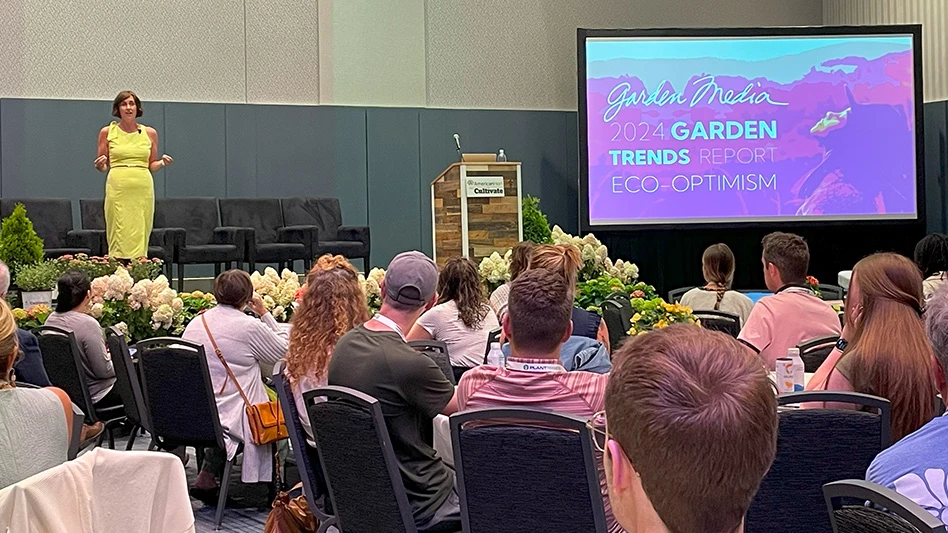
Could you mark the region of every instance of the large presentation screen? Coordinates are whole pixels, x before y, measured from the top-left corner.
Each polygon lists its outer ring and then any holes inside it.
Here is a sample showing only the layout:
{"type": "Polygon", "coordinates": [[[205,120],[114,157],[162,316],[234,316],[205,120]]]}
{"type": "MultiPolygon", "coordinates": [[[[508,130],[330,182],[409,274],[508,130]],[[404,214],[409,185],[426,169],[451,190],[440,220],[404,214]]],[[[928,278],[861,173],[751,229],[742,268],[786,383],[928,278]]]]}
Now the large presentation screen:
{"type": "Polygon", "coordinates": [[[608,226],[801,222],[835,220],[915,219],[919,217],[919,126],[916,106],[920,104],[919,67],[916,51],[920,36],[916,27],[863,28],[873,33],[852,34],[850,29],[715,30],[702,35],[684,30],[579,30],[581,193],[581,223],[586,227],[608,226]]]}

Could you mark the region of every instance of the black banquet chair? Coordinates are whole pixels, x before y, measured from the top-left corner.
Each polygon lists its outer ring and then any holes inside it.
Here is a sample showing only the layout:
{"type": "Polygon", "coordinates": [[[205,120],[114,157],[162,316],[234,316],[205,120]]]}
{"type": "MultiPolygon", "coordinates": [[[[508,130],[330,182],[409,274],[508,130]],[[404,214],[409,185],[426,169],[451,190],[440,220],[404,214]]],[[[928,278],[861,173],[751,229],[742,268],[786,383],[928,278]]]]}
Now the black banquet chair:
{"type": "Polygon", "coordinates": [[[320,525],[316,533],[323,533],[336,524],[336,519],[331,513],[331,505],[325,510],[316,504],[323,498],[325,503],[330,503],[324,475],[315,449],[307,443],[305,431],[300,421],[300,414],[294,399],[290,381],[284,377],[285,361],[281,360],[274,365],[272,377],[273,387],[277,394],[287,427],[290,441],[303,486],[303,491],[310,509],[320,525]]]}
{"type": "Polygon", "coordinates": [[[63,389],[72,401],[85,415],[85,422],[91,425],[101,420],[106,428],[95,442],[100,445],[104,437],[108,435],[110,448],[114,448],[114,428],[125,420],[124,407],[120,405],[101,408],[96,408],[90,393],[77,342],[73,333],[53,326],[40,326],[31,331],[37,338],[43,358],[43,364],[52,385],[63,389]]]}
{"type": "Polygon", "coordinates": [[[708,330],[724,332],[732,337],[737,338],[740,332],[741,326],[740,318],[736,315],[726,312],[711,310],[696,310],[692,312],[700,321],[701,326],[708,330]]]}
{"type": "Polygon", "coordinates": [[[363,269],[368,272],[370,265],[370,234],[368,226],[342,226],[341,204],[338,198],[322,197],[292,197],[281,199],[284,221],[287,226],[316,226],[318,230],[318,239],[313,253],[315,258],[324,254],[339,254],[350,260],[362,258],[363,269]]]}
{"type": "MultiPolygon", "coordinates": [[[[160,449],[170,451],[182,446],[190,446],[200,450],[210,447],[225,449],[223,433],[203,345],[197,344],[171,337],[159,337],[139,342],[136,346],[142,383],[142,392],[145,400],[147,424],[151,427],[153,443],[160,449]]],[[[215,518],[216,527],[220,527],[227,498],[231,471],[236,457],[225,462],[215,518]]]]}
{"type": "Polygon", "coordinates": [[[613,353],[628,336],[631,317],[634,316],[634,311],[631,306],[629,295],[622,293],[613,293],[606,298],[601,307],[602,311],[602,318],[608,330],[610,343],[610,353],[613,353]]]}
{"type": "Polygon", "coordinates": [[[126,419],[133,426],[125,450],[131,450],[139,430],[144,429],[150,432],[145,413],[145,406],[140,383],[139,375],[132,359],[128,345],[123,335],[114,326],[106,329],[106,341],[113,364],[116,377],[115,388],[122,400],[126,419]]]}
{"type": "Polygon", "coordinates": [[[778,397],[778,404],[784,406],[806,402],[836,402],[853,404],[878,411],[872,412],[849,410],[780,408],[777,449],[774,463],[762,482],[746,516],[745,529],[746,533],[832,533],[832,528],[825,507],[822,488],[826,483],[842,479],[863,478],[874,457],[889,445],[890,406],[887,399],[853,392],[810,391],[784,394],[778,397]]]}
{"type": "Polygon", "coordinates": [[[835,481],[824,485],[823,490],[830,519],[834,533],[946,533],[946,526],[941,521],[910,499],[888,488],[860,479],[835,481]],[[847,506],[846,500],[851,501],[847,506]]]}
{"type": "Polygon", "coordinates": [[[801,359],[803,360],[806,372],[812,373],[817,371],[833,350],[839,338],[839,335],[820,337],[808,340],[801,343],[796,346],[800,351],[801,359]]]}
{"type": "Polygon", "coordinates": [[[450,422],[462,522],[464,531],[500,531],[514,533],[545,531],[606,532],[605,517],[592,435],[584,420],[573,416],[535,409],[513,408],[474,409],[451,415],[450,422]]]}
{"type": "Polygon", "coordinates": [[[684,287],[671,290],[668,293],[668,303],[676,303],[680,301],[684,294],[695,287],[693,285],[688,287],[684,287]]]}
{"type": "Polygon", "coordinates": [[[321,465],[325,474],[333,508],[338,521],[338,528],[346,533],[418,533],[415,524],[379,400],[355,390],[343,387],[328,386],[303,393],[303,397],[314,433],[321,465]],[[327,401],[314,401],[324,397],[327,401]]]}
{"type": "Polygon", "coordinates": [[[452,385],[456,385],[459,378],[458,373],[451,364],[447,346],[443,341],[433,340],[417,340],[407,343],[415,350],[425,354],[436,363],[446,378],[452,385]]]}
{"type": "Polygon", "coordinates": [[[485,350],[485,355],[483,363],[487,364],[489,354],[491,349],[491,345],[496,342],[500,341],[502,330],[501,328],[496,328],[498,329],[491,330],[488,334],[485,350]]]}
{"type": "Polygon", "coordinates": [[[10,216],[18,203],[22,203],[37,235],[42,238],[44,247],[44,256],[48,259],[70,254],[83,254],[102,255],[105,242],[103,237],[97,233],[82,229],[73,229],[72,204],[71,200],[50,198],[32,199],[21,199],[1,198],[0,203],[0,217],[5,218],[10,216]]]}

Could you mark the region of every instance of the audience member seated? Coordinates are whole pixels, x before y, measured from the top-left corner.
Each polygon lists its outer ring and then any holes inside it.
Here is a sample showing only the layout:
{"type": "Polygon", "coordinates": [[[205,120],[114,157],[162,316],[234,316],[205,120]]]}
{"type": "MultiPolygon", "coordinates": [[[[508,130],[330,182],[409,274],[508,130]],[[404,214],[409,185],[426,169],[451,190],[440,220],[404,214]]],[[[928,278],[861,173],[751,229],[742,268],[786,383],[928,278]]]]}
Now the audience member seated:
{"type": "Polygon", "coordinates": [[[269,445],[259,446],[253,443],[244,402],[237,386],[241,388],[251,405],[269,401],[268,393],[262,380],[260,364],[271,366],[286,355],[288,342],[286,333],[266,310],[260,297],[254,293],[249,273],[239,270],[227,270],[215,279],[213,291],[219,305],[204,312],[189,323],[181,337],[185,340],[203,345],[224,435],[226,450],[207,448],[203,466],[191,490],[194,497],[215,506],[219,487],[216,479],[222,475],[226,461],[236,455],[239,442],[243,444],[243,459],[240,479],[245,483],[268,482],[272,479],[272,457],[269,445]],[[244,308],[249,308],[259,319],[244,313],[244,308]],[[227,362],[230,372],[226,370],[220,358],[227,362]]]}
{"type": "Polygon", "coordinates": [[[304,392],[327,385],[329,360],[336,344],[345,333],[369,319],[365,297],[359,284],[357,271],[342,255],[327,255],[320,256],[307,275],[306,287],[299,305],[293,316],[293,326],[290,331],[285,373],[290,382],[300,419],[310,445],[316,446],[307,410],[302,398],[304,392]]]}
{"type": "MultiPolygon", "coordinates": [[[[948,500],[945,496],[945,479],[948,472],[948,449],[944,446],[948,439],[948,416],[939,416],[879,454],[868,468],[866,479],[894,490],[911,499],[944,522],[948,520],[948,516],[945,512],[948,500]]],[[[940,291],[929,301],[925,313],[926,331],[932,345],[934,355],[931,366],[935,384],[942,398],[948,398],[948,292],[940,291]]]]}
{"type": "Polygon", "coordinates": [[[696,311],[701,310],[710,310],[726,312],[738,316],[742,325],[746,322],[753,306],[752,300],[742,293],[730,290],[733,282],[735,267],[735,258],[730,248],[726,244],[720,243],[707,247],[702,256],[702,270],[706,285],[692,289],[683,295],[680,303],[689,307],[696,311]]]}
{"type": "Polygon", "coordinates": [[[805,283],[810,258],[807,244],[803,238],[793,234],[775,232],[764,237],[762,260],[766,287],[775,294],[760,299],[751,311],[739,335],[738,339],[761,358],[768,370],[774,370],[777,358],[786,357],[789,349],[804,341],[820,337],[840,334],[840,321],[835,311],[822,300],[813,295],[805,283]]]}
{"type": "MultiPolygon", "coordinates": [[[[572,245],[540,245],[535,248],[528,267],[529,269],[540,268],[558,273],[566,279],[569,287],[568,298],[569,302],[573,302],[577,279],[582,263],[579,251],[572,245]]],[[[598,314],[573,306],[571,319],[572,323],[572,335],[587,337],[600,341],[607,350],[610,345],[608,332],[605,323],[598,314]]]]}
{"type": "Polygon", "coordinates": [[[508,300],[510,285],[513,281],[529,267],[529,262],[536,244],[531,241],[522,241],[512,248],[509,268],[510,280],[500,286],[492,292],[489,299],[499,321],[502,321],[505,314],[508,300]]]}
{"type": "Polygon", "coordinates": [[[433,418],[440,413],[449,415],[458,410],[453,387],[436,364],[429,358],[419,354],[406,343],[405,337],[421,314],[435,305],[438,270],[433,261],[419,251],[399,253],[390,263],[381,287],[383,298],[381,309],[373,318],[345,334],[337,343],[329,364],[328,377],[329,385],[348,387],[365,393],[379,400],[407,495],[418,530],[423,532],[455,527],[460,530],[460,511],[453,473],[432,448],[433,418]]]}
{"type": "MultiPolygon", "coordinates": [[[[511,349],[506,367],[480,366],[466,373],[462,378],[457,389],[458,409],[511,406],[519,406],[546,409],[588,419],[604,408],[604,394],[608,379],[607,375],[580,371],[568,372],[560,363],[560,347],[571,334],[571,305],[568,298],[569,288],[566,281],[560,274],[541,269],[530,269],[510,284],[508,311],[503,321],[503,330],[511,349]]],[[[605,489],[605,479],[601,477],[610,532],[620,530],[616,524],[608,505],[608,495],[605,489]]]]}
{"type": "Polygon", "coordinates": [[[948,275],[948,237],[938,232],[924,236],[917,244],[914,253],[915,262],[922,272],[923,278],[923,292],[925,301],[929,300],[939,288],[943,286],[948,275]]]}
{"type": "Polygon", "coordinates": [[[615,365],[605,395],[605,464],[612,508],[619,523],[628,531],[638,533],[671,532],[734,533],[743,531],[743,519],[776,454],[777,406],[773,386],[763,365],[734,339],[722,333],[687,325],[675,325],[629,339],[614,355],[615,365]]]}
{"type": "MultiPolygon", "coordinates": [[[[423,314],[418,320],[407,335],[408,341],[433,339],[445,342],[452,366],[463,370],[474,367],[482,363],[489,333],[499,327],[497,318],[484,293],[477,267],[470,259],[461,257],[449,259],[440,272],[437,291],[439,303],[423,314]]],[[[456,378],[460,376],[461,372],[455,371],[456,378]]]]}
{"type": "MultiPolygon", "coordinates": [[[[20,354],[14,364],[14,372],[18,381],[41,387],[47,387],[51,386],[48,376],[43,365],[43,360],[36,337],[31,333],[17,326],[17,338],[20,354]]],[[[0,261],[0,300],[6,300],[11,281],[9,267],[0,261]]]]}
{"type": "Polygon", "coordinates": [[[16,324],[12,312],[5,302],[0,302],[0,383],[0,447],[0,488],[6,487],[66,461],[72,422],[72,408],[70,400],[64,391],[57,388],[34,389],[14,387],[13,364],[18,354],[16,324]]]}
{"type": "MultiPolygon", "coordinates": [[[[921,276],[916,266],[906,257],[891,253],[881,253],[866,257],[855,265],[847,299],[846,323],[840,341],[808,383],[807,389],[851,391],[887,398],[891,404],[890,437],[894,443],[923,425],[933,418],[935,391],[931,374],[933,353],[921,317],[923,303],[921,276]]],[[[833,404],[837,408],[857,408],[851,404],[833,404]]]]}
{"type": "Polygon", "coordinates": [[[53,326],[73,333],[77,342],[92,401],[99,407],[121,405],[122,401],[118,392],[113,390],[115,379],[115,371],[105,343],[103,330],[96,319],[89,315],[91,292],[91,283],[86,273],[76,270],[70,270],[61,275],[58,281],[58,295],[55,310],[47,319],[45,326],[53,326]]]}

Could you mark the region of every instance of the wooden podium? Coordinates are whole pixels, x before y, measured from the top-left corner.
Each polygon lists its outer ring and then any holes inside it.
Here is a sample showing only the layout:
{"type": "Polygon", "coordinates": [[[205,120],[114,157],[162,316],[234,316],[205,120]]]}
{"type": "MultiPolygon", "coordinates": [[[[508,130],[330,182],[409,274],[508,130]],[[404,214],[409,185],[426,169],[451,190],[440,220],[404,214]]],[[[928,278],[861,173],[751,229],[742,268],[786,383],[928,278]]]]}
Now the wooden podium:
{"type": "Polygon", "coordinates": [[[478,264],[484,258],[496,251],[502,254],[522,240],[521,185],[521,164],[517,162],[462,162],[449,165],[431,184],[432,228],[434,259],[440,268],[450,258],[458,256],[470,257],[478,264]]]}

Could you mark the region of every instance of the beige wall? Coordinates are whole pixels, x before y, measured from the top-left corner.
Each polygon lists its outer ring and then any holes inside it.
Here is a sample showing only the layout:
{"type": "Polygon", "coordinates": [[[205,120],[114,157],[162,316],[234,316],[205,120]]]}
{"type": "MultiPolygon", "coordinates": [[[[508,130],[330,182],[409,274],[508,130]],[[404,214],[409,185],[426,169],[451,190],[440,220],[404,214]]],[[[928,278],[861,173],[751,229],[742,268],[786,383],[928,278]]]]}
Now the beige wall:
{"type": "Polygon", "coordinates": [[[948,83],[936,53],[946,51],[948,0],[332,0],[158,0],[120,3],[86,0],[2,0],[0,4],[0,97],[110,99],[120,88],[133,88],[146,100],[513,109],[576,109],[576,27],[687,27],[817,25],[826,17],[829,24],[926,20],[926,95],[931,99],[948,98],[948,83]],[[881,19],[858,5],[887,4],[881,19]],[[895,9],[901,4],[927,6],[922,8],[895,9]]]}
{"type": "Polygon", "coordinates": [[[824,25],[868,25],[918,23],[922,23],[923,53],[923,88],[926,101],[935,101],[948,100],[948,0],[824,0],[823,11],[824,25]]]}

